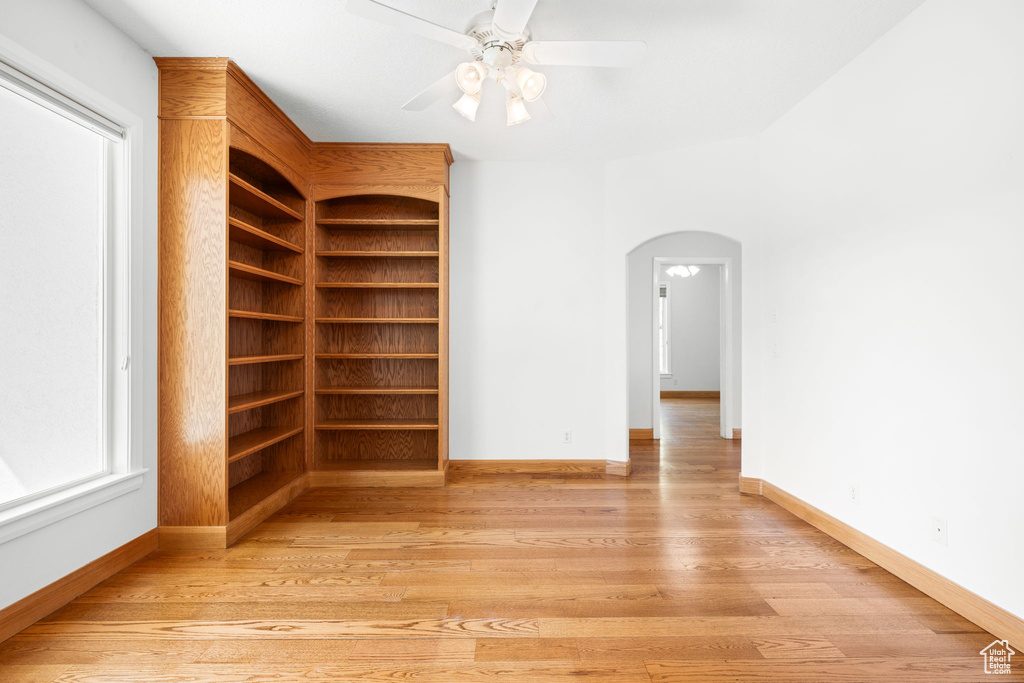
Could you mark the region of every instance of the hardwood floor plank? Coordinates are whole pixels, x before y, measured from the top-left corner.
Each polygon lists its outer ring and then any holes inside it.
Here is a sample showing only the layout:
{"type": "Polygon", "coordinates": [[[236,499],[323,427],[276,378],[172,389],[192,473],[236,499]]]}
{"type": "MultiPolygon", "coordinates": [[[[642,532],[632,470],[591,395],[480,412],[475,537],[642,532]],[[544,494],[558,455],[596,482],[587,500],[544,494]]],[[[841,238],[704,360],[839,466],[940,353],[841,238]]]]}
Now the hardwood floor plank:
{"type": "MultiPolygon", "coordinates": [[[[210,644],[205,642],[199,642],[155,640],[135,640],[123,642],[103,640],[81,640],[56,637],[48,638],[25,638],[17,636],[4,643],[0,656],[0,669],[14,665],[130,664],[140,662],[179,664],[198,661],[210,644]]],[[[0,675],[0,680],[7,681],[0,675]]]]}
{"type": "MultiPolygon", "coordinates": [[[[348,661],[357,643],[355,640],[332,639],[328,640],[264,640],[224,640],[206,641],[207,648],[197,660],[202,663],[213,664],[307,664],[311,662],[324,663],[342,663],[348,661]]],[[[268,674],[278,669],[278,666],[264,668],[264,673],[268,674]]]]}
{"type": "Polygon", "coordinates": [[[625,477],[586,472],[494,474],[453,471],[446,488],[310,489],[227,550],[158,550],[0,646],[0,682],[114,682],[375,681],[540,683],[583,680],[634,683],[669,681],[816,683],[952,683],[986,680],[978,652],[995,638],[766,499],[737,493],[741,442],[718,438],[718,403],[702,399],[664,400],[662,441],[631,443],[632,475],[625,477]]]}
{"type": "Polygon", "coordinates": [[[774,680],[790,683],[893,683],[934,683],[938,681],[955,681],[959,683],[983,683],[992,679],[983,673],[979,658],[974,659],[946,657],[929,659],[853,658],[821,659],[742,660],[715,662],[686,662],[652,661],[646,663],[652,683],[761,683],[774,680]]]}
{"type": "Polygon", "coordinates": [[[839,651],[829,639],[822,637],[787,637],[783,638],[754,638],[752,642],[765,659],[814,659],[840,657],[845,657],[843,653],[839,651]]]}
{"type": "Polygon", "coordinates": [[[703,635],[726,636],[819,635],[851,633],[921,634],[931,631],[913,617],[905,616],[871,617],[841,616],[837,617],[645,617],[550,618],[538,620],[541,637],[602,637],[649,636],[653,637],[703,635]]]}
{"type": "Polygon", "coordinates": [[[63,675],[70,667],[66,665],[22,665],[0,666],[0,681],[7,683],[51,683],[63,675]]]}
{"type": "Polygon", "coordinates": [[[476,641],[475,656],[475,661],[480,662],[511,661],[570,661],[580,659],[575,639],[531,639],[481,639],[476,641]]]}
{"type": "Polygon", "coordinates": [[[452,662],[474,662],[478,643],[496,641],[505,639],[449,640],[439,639],[409,639],[358,641],[347,641],[355,644],[349,661],[353,663],[373,663],[428,662],[432,664],[452,662]]]}
{"type": "Polygon", "coordinates": [[[448,637],[465,638],[538,637],[538,622],[532,619],[474,619],[440,618],[439,619],[354,621],[350,620],[223,620],[201,621],[197,620],[165,621],[95,621],[47,622],[34,625],[21,634],[24,639],[58,636],[69,639],[131,640],[138,639],[311,639],[384,638],[427,638],[448,637]]]}
{"type": "Polygon", "coordinates": [[[170,668],[139,667],[133,670],[109,670],[91,667],[68,667],[61,675],[61,683],[139,683],[143,681],[186,681],[196,683],[304,683],[310,681],[338,682],[343,681],[415,681],[419,683],[478,683],[488,681],[507,683],[526,683],[576,681],[582,678],[597,683],[650,683],[650,678],[642,665],[612,665],[552,662],[499,662],[493,663],[411,664],[399,662],[383,667],[379,664],[338,664],[294,666],[277,666],[269,673],[264,665],[187,665],[170,668]]]}
{"type": "Polygon", "coordinates": [[[581,660],[617,662],[629,661],[640,662],[652,660],[697,660],[758,659],[762,656],[750,639],[743,637],[710,637],[693,636],[689,637],[614,637],[576,638],[581,660]]]}

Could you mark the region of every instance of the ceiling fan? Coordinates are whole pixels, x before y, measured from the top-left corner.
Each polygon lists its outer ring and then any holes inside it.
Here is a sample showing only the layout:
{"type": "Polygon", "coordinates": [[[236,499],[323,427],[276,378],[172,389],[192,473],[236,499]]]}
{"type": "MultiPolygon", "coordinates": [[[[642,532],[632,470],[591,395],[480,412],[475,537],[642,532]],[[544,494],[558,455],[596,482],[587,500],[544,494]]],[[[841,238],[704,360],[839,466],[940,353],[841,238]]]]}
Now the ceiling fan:
{"type": "Polygon", "coordinates": [[[458,47],[466,50],[473,57],[402,105],[405,110],[420,111],[444,96],[461,90],[462,94],[452,107],[470,121],[474,122],[484,81],[492,80],[503,85],[506,92],[507,125],[512,126],[532,118],[525,103],[536,105],[540,113],[549,114],[541,97],[546,87],[546,77],[526,65],[628,67],[641,63],[646,55],[646,43],[639,41],[533,41],[528,23],[538,0],[496,0],[489,11],[477,15],[471,20],[465,33],[460,33],[372,0],[348,0],[346,8],[352,14],[458,47]]]}

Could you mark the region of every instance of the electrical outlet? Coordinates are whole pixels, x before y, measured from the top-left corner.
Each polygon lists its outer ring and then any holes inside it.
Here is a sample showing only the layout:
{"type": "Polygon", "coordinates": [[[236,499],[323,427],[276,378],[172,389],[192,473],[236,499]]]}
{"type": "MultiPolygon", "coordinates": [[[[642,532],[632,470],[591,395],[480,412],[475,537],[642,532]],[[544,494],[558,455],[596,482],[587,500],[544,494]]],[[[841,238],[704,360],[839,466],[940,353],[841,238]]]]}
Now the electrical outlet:
{"type": "Polygon", "coordinates": [[[677,379],[673,379],[673,386],[678,386],[678,381],[677,379]]]}
{"type": "Polygon", "coordinates": [[[562,443],[568,444],[572,442],[572,429],[567,429],[562,431],[562,443]]]}
{"type": "Polygon", "coordinates": [[[771,311],[771,321],[776,323],[779,321],[778,310],[777,308],[773,308],[771,311]]]}
{"type": "Polygon", "coordinates": [[[778,342],[773,342],[772,347],[772,356],[776,358],[780,357],[780,353],[779,346],[778,342]]]}
{"type": "Polygon", "coordinates": [[[931,527],[931,539],[936,542],[943,545],[948,545],[947,528],[947,523],[945,519],[936,517],[933,517],[931,527]]]}
{"type": "Polygon", "coordinates": [[[849,501],[855,504],[860,504],[860,495],[859,486],[855,484],[852,484],[849,489],[849,501]]]}

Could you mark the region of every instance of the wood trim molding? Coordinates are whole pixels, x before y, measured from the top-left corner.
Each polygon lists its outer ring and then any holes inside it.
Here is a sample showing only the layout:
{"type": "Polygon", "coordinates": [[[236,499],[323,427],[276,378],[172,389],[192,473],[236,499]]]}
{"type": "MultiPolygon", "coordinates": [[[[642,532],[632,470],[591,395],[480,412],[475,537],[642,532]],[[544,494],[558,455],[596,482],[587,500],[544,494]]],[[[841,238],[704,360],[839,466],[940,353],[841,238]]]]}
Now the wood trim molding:
{"type": "Polygon", "coordinates": [[[629,431],[629,440],[654,440],[653,432],[653,428],[643,428],[635,429],[631,428],[629,431]]]}
{"type": "Polygon", "coordinates": [[[660,398],[720,398],[720,391],[663,391],[660,392],[660,398]]]}
{"type": "Polygon", "coordinates": [[[870,560],[937,601],[1001,639],[1005,639],[1018,650],[1024,648],[1024,620],[886,545],[766,481],[740,477],[740,490],[744,493],[753,493],[753,482],[758,482],[760,494],[870,560]]]}
{"type": "Polygon", "coordinates": [[[450,460],[450,467],[453,473],[482,474],[557,474],[606,473],[606,460],[547,460],[450,460]]]}
{"type": "Polygon", "coordinates": [[[205,550],[226,548],[227,526],[161,526],[158,528],[159,534],[159,547],[163,549],[178,550],[184,549],[205,550]]]}
{"type": "Polygon", "coordinates": [[[0,611],[0,643],[48,615],[115,574],[158,549],[158,529],[153,529],[89,563],[0,611]]]}
{"type": "Polygon", "coordinates": [[[311,488],[335,487],[358,488],[389,487],[443,487],[447,480],[447,469],[418,471],[382,470],[378,471],[368,470],[357,471],[331,470],[312,470],[307,473],[309,484],[311,488]]]}
{"type": "Polygon", "coordinates": [[[751,478],[740,475],[739,480],[739,491],[743,494],[762,495],[762,480],[758,478],[751,478]]]}
{"type": "Polygon", "coordinates": [[[631,472],[631,459],[624,462],[620,461],[607,460],[605,466],[605,474],[616,476],[628,477],[631,472]]]}
{"type": "Polygon", "coordinates": [[[732,438],[735,440],[740,440],[742,439],[741,432],[741,428],[733,428],[732,433],[732,438]]]}

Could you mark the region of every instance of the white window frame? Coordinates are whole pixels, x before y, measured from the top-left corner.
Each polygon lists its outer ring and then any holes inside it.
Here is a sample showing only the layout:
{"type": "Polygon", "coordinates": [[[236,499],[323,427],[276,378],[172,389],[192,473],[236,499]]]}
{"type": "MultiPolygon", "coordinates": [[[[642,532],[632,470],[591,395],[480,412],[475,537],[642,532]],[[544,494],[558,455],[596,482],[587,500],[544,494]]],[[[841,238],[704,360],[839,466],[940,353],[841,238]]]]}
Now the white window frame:
{"type": "Polygon", "coordinates": [[[669,282],[658,282],[658,298],[657,302],[659,334],[659,367],[660,379],[672,378],[671,311],[671,287],[669,282]],[[660,359],[660,353],[664,353],[665,361],[665,366],[661,368],[660,359]],[[664,288],[665,296],[661,296],[661,289],[664,288]],[[660,325],[663,317],[664,325],[660,325]]]}
{"type": "Polygon", "coordinates": [[[142,466],[139,429],[133,430],[132,396],[141,396],[141,375],[131,368],[132,341],[141,335],[141,302],[132,292],[141,291],[141,273],[131,265],[141,257],[140,245],[131,239],[133,230],[142,224],[141,178],[141,119],[115,104],[0,35],[0,86],[103,136],[108,141],[105,150],[109,187],[105,197],[102,273],[103,286],[101,307],[102,389],[103,416],[101,448],[106,460],[104,468],[92,475],[11,501],[0,506],[0,544],[140,488],[146,471],[142,466]]]}

